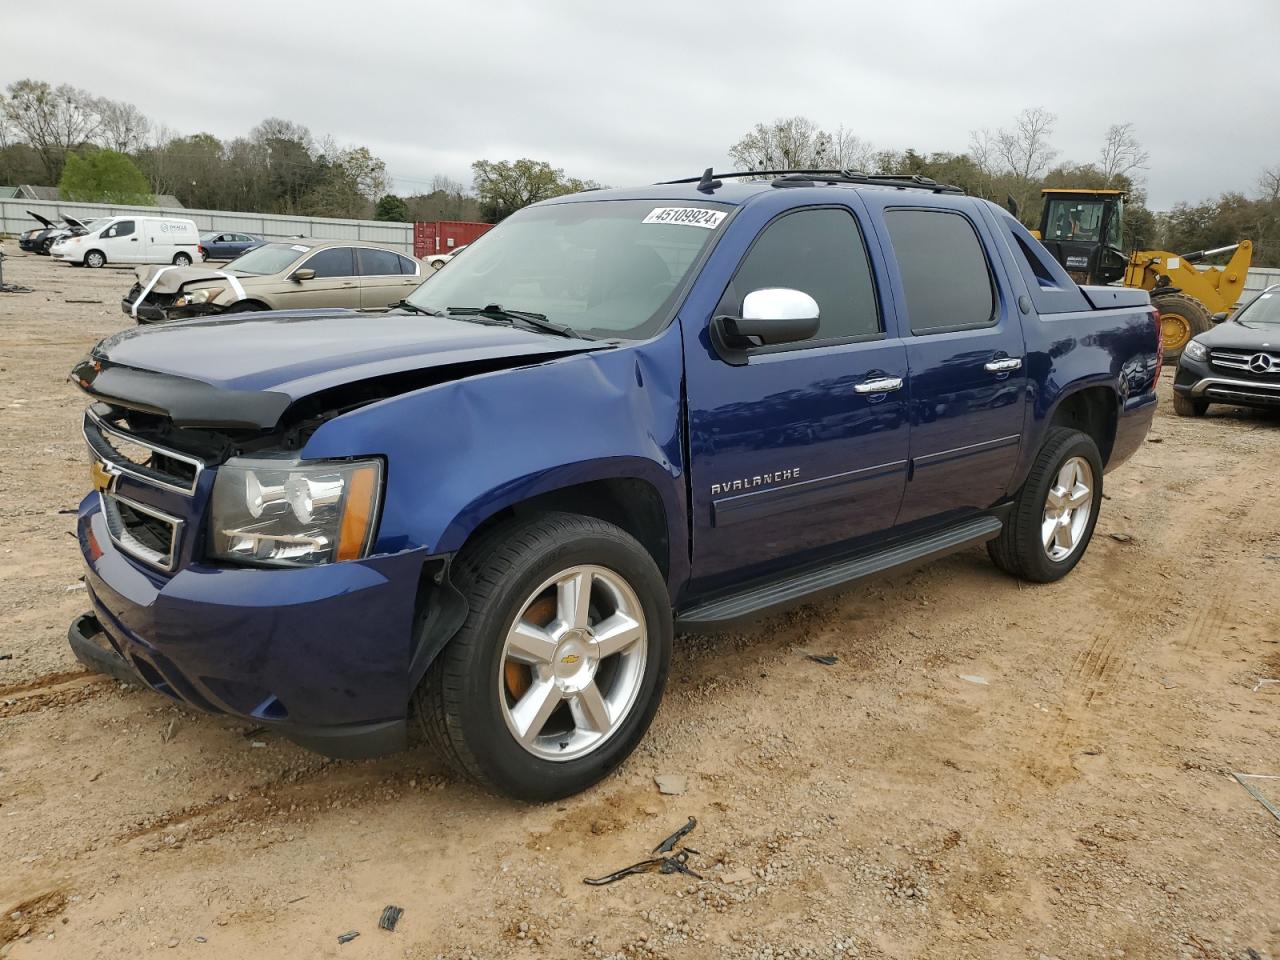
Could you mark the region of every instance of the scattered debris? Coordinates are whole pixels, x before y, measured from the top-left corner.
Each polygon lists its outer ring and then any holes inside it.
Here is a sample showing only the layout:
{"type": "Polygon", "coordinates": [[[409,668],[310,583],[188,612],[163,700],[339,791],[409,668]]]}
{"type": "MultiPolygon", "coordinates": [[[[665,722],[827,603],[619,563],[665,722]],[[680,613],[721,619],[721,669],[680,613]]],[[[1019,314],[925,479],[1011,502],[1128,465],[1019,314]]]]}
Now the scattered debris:
{"type": "Polygon", "coordinates": [[[631,875],[655,871],[664,874],[680,873],[700,880],[702,876],[687,866],[690,851],[682,850],[671,857],[655,857],[641,861],[599,878],[584,878],[584,884],[598,886],[610,884],[631,875]]]}
{"type": "Polygon", "coordinates": [[[720,876],[719,879],[722,883],[733,884],[748,882],[754,879],[755,875],[752,870],[746,867],[741,867],[731,872],[720,876]]]}
{"type": "Polygon", "coordinates": [[[660,774],[653,778],[661,794],[677,796],[685,794],[687,787],[687,777],[682,774],[660,774]]]}
{"type": "Polygon", "coordinates": [[[1280,809],[1263,795],[1250,781],[1257,780],[1280,781],[1280,776],[1244,774],[1233,771],[1231,775],[1235,778],[1237,782],[1271,813],[1280,822],[1280,809]]]}
{"type": "Polygon", "coordinates": [[[1108,535],[1109,537],[1117,542],[1124,544],[1135,543],[1134,537],[1130,534],[1122,532],[1113,532],[1108,535]]]}
{"type": "MultiPolygon", "coordinates": [[[[651,857],[597,878],[584,878],[583,882],[588,885],[599,886],[610,884],[631,875],[656,871],[663,875],[678,873],[701,880],[702,876],[688,866],[689,855],[699,853],[692,848],[684,847],[671,856],[660,855],[651,857]]],[[[663,840],[653,850],[653,854],[666,854],[671,852],[679,841],[698,825],[695,817],[690,816],[685,824],[663,840]]]]}
{"type": "Polygon", "coordinates": [[[831,655],[827,655],[807,654],[806,659],[826,666],[834,665],[839,662],[838,657],[831,655]]]}
{"type": "Polygon", "coordinates": [[[291,899],[285,902],[287,904],[293,904],[307,899],[307,895],[303,895],[291,899]]]}
{"type": "Polygon", "coordinates": [[[200,935],[194,936],[194,941],[198,943],[207,943],[207,937],[200,935]]]}
{"type": "Polygon", "coordinates": [[[171,717],[168,723],[163,730],[161,734],[162,742],[168,743],[172,740],[176,732],[178,725],[178,717],[171,717]]]}
{"type": "Polygon", "coordinates": [[[242,737],[246,739],[251,739],[266,731],[266,726],[252,726],[241,733],[242,737]]]}
{"type": "Polygon", "coordinates": [[[383,911],[378,924],[379,928],[393,933],[397,923],[404,914],[404,909],[394,905],[388,905],[383,911]]]}
{"type": "Polygon", "coordinates": [[[70,585],[65,588],[65,592],[70,592],[82,590],[86,589],[86,585],[83,582],[70,585]]]}
{"type": "Polygon", "coordinates": [[[1280,679],[1260,678],[1250,692],[1256,692],[1261,688],[1268,685],[1276,684],[1280,684],[1280,679]]]}
{"type": "Polygon", "coordinates": [[[259,740],[253,740],[250,744],[251,748],[265,748],[267,744],[263,741],[259,740]]]}
{"type": "Polygon", "coordinates": [[[343,934],[339,935],[337,939],[340,944],[344,944],[353,940],[359,936],[359,932],[354,929],[343,934]]]}
{"type": "Polygon", "coordinates": [[[1158,436],[1150,436],[1146,439],[1149,443],[1158,444],[1163,442],[1163,438],[1158,436]]]}
{"type": "Polygon", "coordinates": [[[959,675],[959,679],[971,683],[979,685],[989,685],[989,681],[985,677],[978,675],[959,675]]]}
{"type": "Polygon", "coordinates": [[[696,817],[690,816],[686,824],[682,826],[665,839],[651,851],[653,854],[670,852],[675,848],[676,844],[693,830],[697,824],[696,817]]]}
{"type": "Polygon", "coordinates": [[[59,515],[73,515],[78,513],[78,508],[66,508],[57,510],[56,513],[59,515]]]}
{"type": "Polygon", "coordinates": [[[1178,687],[1179,685],[1166,677],[1162,677],[1158,680],[1165,689],[1173,689],[1178,687]]]}
{"type": "Polygon", "coordinates": [[[64,299],[64,303],[73,304],[101,304],[104,302],[99,299],[64,299]]]}
{"type": "Polygon", "coordinates": [[[13,658],[13,654],[9,653],[0,654],[0,661],[10,660],[13,658]]]}

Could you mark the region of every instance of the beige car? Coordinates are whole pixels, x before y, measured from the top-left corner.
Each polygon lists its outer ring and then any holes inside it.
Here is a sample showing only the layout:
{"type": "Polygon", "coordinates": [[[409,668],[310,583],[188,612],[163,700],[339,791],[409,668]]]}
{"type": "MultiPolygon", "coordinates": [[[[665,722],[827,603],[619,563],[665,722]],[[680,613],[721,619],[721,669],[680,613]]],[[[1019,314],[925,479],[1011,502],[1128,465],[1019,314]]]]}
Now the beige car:
{"type": "Polygon", "coordinates": [[[405,297],[424,280],[422,266],[417,260],[389,248],[362,242],[295,240],[269,243],[250,250],[220,268],[165,266],[138,269],[136,283],[121,302],[122,310],[139,323],[152,323],[231,312],[325,308],[384,309],[405,297]]]}

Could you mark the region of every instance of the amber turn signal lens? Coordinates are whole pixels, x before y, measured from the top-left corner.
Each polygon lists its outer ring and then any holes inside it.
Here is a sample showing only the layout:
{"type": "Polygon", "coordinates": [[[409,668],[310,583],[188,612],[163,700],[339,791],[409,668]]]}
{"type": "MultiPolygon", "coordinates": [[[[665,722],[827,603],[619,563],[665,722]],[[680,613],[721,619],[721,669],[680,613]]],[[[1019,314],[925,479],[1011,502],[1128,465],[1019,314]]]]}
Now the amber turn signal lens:
{"type": "Polygon", "coordinates": [[[336,559],[340,561],[360,558],[363,554],[371,532],[378,490],[378,470],[374,465],[360,466],[351,474],[345,507],[341,523],[336,559]]]}

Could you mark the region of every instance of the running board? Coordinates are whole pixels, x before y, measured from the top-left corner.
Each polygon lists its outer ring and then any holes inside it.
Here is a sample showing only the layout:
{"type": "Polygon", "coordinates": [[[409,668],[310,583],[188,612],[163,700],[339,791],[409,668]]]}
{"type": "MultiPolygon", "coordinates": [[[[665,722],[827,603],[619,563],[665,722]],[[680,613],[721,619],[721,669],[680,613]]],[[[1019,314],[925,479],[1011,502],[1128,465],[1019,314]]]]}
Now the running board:
{"type": "Polygon", "coordinates": [[[857,580],[904,565],[942,556],[975,543],[987,541],[999,535],[1003,522],[995,516],[981,516],[881,550],[799,573],[739,593],[702,603],[679,613],[676,619],[677,629],[698,630],[722,626],[840,588],[857,580]]]}

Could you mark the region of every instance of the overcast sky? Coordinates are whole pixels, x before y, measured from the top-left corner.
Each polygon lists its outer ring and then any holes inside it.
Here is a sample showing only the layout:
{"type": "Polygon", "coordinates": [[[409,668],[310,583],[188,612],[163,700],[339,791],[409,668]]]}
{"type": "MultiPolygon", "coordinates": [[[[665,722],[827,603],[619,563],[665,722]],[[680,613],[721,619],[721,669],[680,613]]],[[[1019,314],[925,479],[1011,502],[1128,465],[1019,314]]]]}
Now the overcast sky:
{"type": "Polygon", "coordinates": [[[267,115],[295,120],[346,145],[365,144],[385,160],[400,192],[424,191],[437,173],[469,183],[472,160],[532,157],[616,187],[699,173],[708,164],[724,169],[728,147],[756,122],[801,113],[827,128],[843,125],[881,148],[965,151],[971,129],[1007,125],[1024,106],[1044,106],[1059,116],[1053,141],[1063,160],[1094,161],[1108,124],[1132,120],[1152,159],[1145,174],[1151,205],[1159,209],[1237,189],[1252,194],[1262,167],[1280,165],[1280,129],[1274,121],[1280,90],[1280,0],[1040,3],[1035,0],[977,0],[821,3],[564,0],[417,2],[310,0],[305,4],[222,0],[208,5],[131,0],[126,4],[5,3],[0,13],[0,85],[25,77],[72,83],[98,95],[133,102],[152,118],[182,133],[243,134],[267,115]]]}

